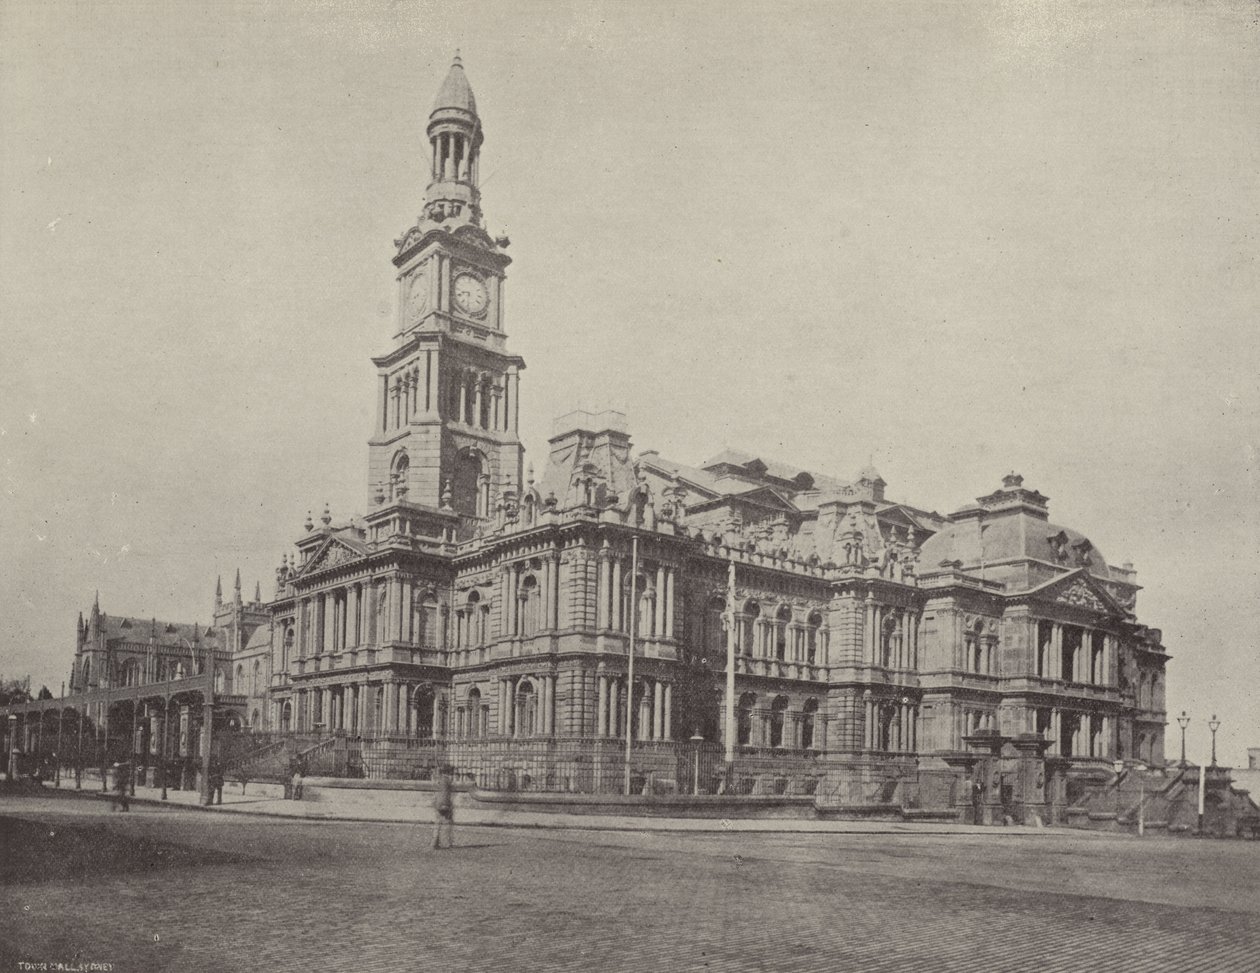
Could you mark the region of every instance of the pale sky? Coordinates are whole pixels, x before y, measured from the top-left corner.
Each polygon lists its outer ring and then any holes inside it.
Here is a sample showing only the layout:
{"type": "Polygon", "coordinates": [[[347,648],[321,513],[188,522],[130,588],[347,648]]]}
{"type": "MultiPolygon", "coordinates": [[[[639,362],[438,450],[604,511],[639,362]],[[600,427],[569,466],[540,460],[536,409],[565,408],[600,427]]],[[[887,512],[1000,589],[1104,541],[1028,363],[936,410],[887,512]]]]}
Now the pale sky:
{"type": "Polygon", "coordinates": [[[1169,653],[1168,712],[1190,711],[1190,758],[1206,758],[1210,712],[1220,715],[1219,758],[1237,765],[1260,740],[1260,511],[1256,456],[1260,433],[1260,124],[1260,23],[1252,0],[1132,3],[429,3],[88,3],[0,0],[0,304],[6,367],[0,377],[1,672],[59,689],[72,660],[74,621],[99,588],[106,613],[208,622],[216,574],[271,592],[279,558],[326,501],[337,519],[365,510],[374,389],[370,356],[388,349],[395,299],[392,243],[421,210],[427,111],[458,46],[484,122],[483,199],[489,230],[511,236],[507,321],[511,349],[525,357],[521,424],[531,460],[541,469],[552,418],[578,407],[626,410],[636,447],[694,464],[729,446],[847,478],[873,457],[893,498],[945,513],[995,488],[1010,469],[1051,498],[1051,519],[1083,531],[1112,563],[1136,563],[1141,621],[1163,629],[1169,653]]]}

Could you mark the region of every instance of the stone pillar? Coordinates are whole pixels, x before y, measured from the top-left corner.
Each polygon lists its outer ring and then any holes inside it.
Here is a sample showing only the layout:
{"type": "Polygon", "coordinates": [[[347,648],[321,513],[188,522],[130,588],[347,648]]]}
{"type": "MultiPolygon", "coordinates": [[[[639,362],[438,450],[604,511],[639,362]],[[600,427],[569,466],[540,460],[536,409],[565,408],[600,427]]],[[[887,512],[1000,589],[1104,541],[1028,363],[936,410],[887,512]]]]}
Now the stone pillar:
{"type": "Polygon", "coordinates": [[[482,376],[478,375],[474,391],[473,413],[472,418],[471,425],[480,427],[482,415],[484,381],[482,376]]]}
{"type": "Polygon", "coordinates": [[[602,631],[606,630],[611,626],[610,615],[611,564],[605,551],[601,550],[597,560],[597,630],[602,631]]]}
{"type": "Polygon", "coordinates": [[[652,739],[659,740],[663,738],[664,732],[664,688],[662,683],[658,680],[654,682],[652,739]]]}
{"type": "Polygon", "coordinates": [[[357,647],[362,643],[360,622],[362,610],[362,586],[357,583],[348,587],[348,642],[351,647],[357,647]]]}
{"type": "Polygon", "coordinates": [[[541,610],[538,627],[539,631],[550,629],[551,625],[553,590],[553,565],[549,556],[543,558],[541,563],[542,571],[540,597],[541,601],[540,606],[541,610]]]}
{"type": "Polygon", "coordinates": [[[321,594],[315,597],[315,614],[313,630],[314,655],[322,654],[325,647],[325,597],[321,594]]]}
{"type": "Polygon", "coordinates": [[[672,684],[666,683],[664,686],[664,708],[663,731],[663,738],[667,740],[672,739],[672,684]]]}
{"type": "Polygon", "coordinates": [[[864,631],[864,660],[869,666],[877,663],[877,639],[875,631],[875,608],[873,600],[868,596],[865,606],[864,631]]]}
{"type": "Polygon", "coordinates": [[[654,623],[652,635],[659,638],[664,636],[665,626],[666,600],[666,568],[662,565],[658,565],[656,577],[655,593],[656,597],[655,604],[654,623]]]}
{"type": "Polygon", "coordinates": [[[549,584],[550,606],[546,623],[548,629],[555,630],[559,628],[560,579],[561,569],[560,555],[554,552],[549,558],[550,570],[550,579],[549,584]]]}
{"type": "Polygon", "coordinates": [[[608,735],[609,715],[608,707],[609,701],[609,693],[608,676],[601,673],[598,677],[597,713],[597,736],[603,737],[608,735]]]}
{"type": "Polygon", "coordinates": [[[622,591],[622,565],[620,556],[614,555],[612,561],[611,600],[610,604],[612,621],[610,626],[617,631],[624,630],[623,622],[622,591]]]}
{"type": "Polygon", "coordinates": [[[397,724],[397,687],[391,680],[384,683],[383,697],[384,711],[384,719],[383,732],[388,735],[395,733],[397,724]]]}
{"type": "Polygon", "coordinates": [[[664,638],[674,638],[675,594],[675,568],[669,567],[666,574],[666,598],[665,627],[664,638]]]}

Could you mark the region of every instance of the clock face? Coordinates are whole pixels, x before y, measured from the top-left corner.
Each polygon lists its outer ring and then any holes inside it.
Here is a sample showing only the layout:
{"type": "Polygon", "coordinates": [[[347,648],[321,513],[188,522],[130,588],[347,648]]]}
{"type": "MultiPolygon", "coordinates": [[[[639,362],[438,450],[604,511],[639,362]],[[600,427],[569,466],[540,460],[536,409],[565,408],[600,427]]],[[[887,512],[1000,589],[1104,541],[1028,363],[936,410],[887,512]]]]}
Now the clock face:
{"type": "Polygon", "coordinates": [[[426,274],[421,271],[413,275],[409,282],[407,296],[407,316],[409,323],[417,323],[427,308],[429,287],[426,274]]]}
{"type": "Polygon", "coordinates": [[[455,304],[462,311],[471,315],[479,315],[484,312],[488,304],[488,294],[485,286],[482,281],[470,274],[461,274],[455,277],[453,291],[455,304]]]}

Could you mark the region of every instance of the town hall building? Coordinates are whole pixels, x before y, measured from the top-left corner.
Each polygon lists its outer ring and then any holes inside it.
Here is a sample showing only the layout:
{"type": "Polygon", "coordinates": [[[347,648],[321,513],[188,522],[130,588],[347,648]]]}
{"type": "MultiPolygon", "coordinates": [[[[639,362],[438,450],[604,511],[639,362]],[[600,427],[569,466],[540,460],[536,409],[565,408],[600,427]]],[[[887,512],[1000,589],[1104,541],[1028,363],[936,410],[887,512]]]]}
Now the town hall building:
{"type": "MultiPolygon", "coordinates": [[[[444,759],[491,787],[503,762],[528,753],[532,780],[571,790],[591,789],[602,757],[611,761],[628,732],[652,775],[690,793],[673,757],[702,740],[768,772],[860,802],[895,793],[936,801],[925,781],[971,773],[978,753],[1005,759],[1025,752],[1070,774],[1108,768],[1117,760],[1163,764],[1166,655],[1159,631],[1137,621],[1134,567],[1112,565],[1084,534],[1051,519],[1049,499],[1013,473],[977,488],[977,501],[945,516],[900,499],[873,467],[850,480],[731,450],[691,463],[636,449],[622,414],[575,412],[557,421],[545,452],[529,462],[518,432],[525,361],[511,350],[504,294],[508,241],[486,233],[479,182],[485,132],[458,56],[438,92],[427,126],[430,164],[422,214],[396,242],[397,319],[368,390],[375,414],[364,481],[366,513],[345,523],[309,518],[291,556],[284,555],[268,599],[217,596],[212,634],[226,694],[243,728],[364,740],[364,773],[373,774],[369,753],[389,754],[387,775],[406,775],[406,754],[440,743],[444,759]]],[[[87,688],[100,678],[136,679],[182,662],[192,631],[128,619],[139,638],[117,639],[123,621],[101,621],[99,606],[80,630],[72,686],[87,688]]],[[[1043,799],[1049,781],[1011,779],[1031,804],[1043,799]]]]}

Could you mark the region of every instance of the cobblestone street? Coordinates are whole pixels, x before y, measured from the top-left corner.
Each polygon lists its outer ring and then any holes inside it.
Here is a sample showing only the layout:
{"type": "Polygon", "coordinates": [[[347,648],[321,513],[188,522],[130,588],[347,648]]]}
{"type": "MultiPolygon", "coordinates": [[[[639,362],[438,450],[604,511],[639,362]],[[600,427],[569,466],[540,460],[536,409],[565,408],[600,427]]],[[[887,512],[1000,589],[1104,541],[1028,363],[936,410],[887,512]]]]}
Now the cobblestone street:
{"type": "Polygon", "coordinates": [[[136,970],[704,970],[1255,970],[1260,950],[1260,844],[1064,835],[712,834],[556,831],[463,827],[453,851],[432,851],[429,827],[382,823],[310,822],[150,807],[112,815],[105,800],[66,796],[0,799],[0,972],[29,964],[109,963],[120,973],[136,970]]]}

